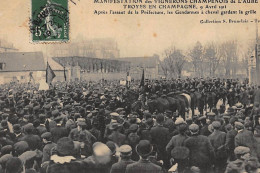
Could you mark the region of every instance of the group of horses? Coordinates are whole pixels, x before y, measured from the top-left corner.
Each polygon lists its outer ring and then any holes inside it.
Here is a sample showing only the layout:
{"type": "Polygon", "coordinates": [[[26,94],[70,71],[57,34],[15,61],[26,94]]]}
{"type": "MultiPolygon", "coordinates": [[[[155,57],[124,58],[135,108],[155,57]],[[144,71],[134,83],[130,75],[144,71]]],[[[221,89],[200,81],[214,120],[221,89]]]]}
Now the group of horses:
{"type": "Polygon", "coordinates": [[[192,112],[192,116],[194,116],[196,108],[202,115],[204,110],[208,108],[212,111],[212,108],[216,106],[217,103],[220,98],[221,97],[217,98],[217,94],[213,92],[207,92],[206,94],[202,94],[197,91],[195,91],[190,93],[178,92],[171,92],[167,94],[164,94],[160,96],[150,95],[152,96],[146,95],[138,96],[136,93],[132,92],[129,93],[128,98],[134,98],[139,97],[131,104],[131,108],[133,112],[137,112],[141,109],[148,109],[150,113],[158,112],[159,113],[163,113],[167,110],[169,110],[173,112],[178,112],[178,114],[185,118],[186,112],[187,114],[190,110],[192,112]]]}

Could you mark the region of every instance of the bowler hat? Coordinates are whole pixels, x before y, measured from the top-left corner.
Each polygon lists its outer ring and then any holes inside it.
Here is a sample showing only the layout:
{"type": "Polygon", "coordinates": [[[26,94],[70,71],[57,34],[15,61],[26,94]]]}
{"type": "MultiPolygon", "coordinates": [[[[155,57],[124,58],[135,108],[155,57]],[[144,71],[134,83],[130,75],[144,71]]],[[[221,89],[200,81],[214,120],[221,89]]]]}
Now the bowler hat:
{"type": "Polygon", "coordinates": [[[149,156],[153,150],[153,146],[151,145],[150,141],[146,140],[141,140],[137,146],[136,147],[136,151],[138,154],[139,155],[143,157],[149,156]]]}

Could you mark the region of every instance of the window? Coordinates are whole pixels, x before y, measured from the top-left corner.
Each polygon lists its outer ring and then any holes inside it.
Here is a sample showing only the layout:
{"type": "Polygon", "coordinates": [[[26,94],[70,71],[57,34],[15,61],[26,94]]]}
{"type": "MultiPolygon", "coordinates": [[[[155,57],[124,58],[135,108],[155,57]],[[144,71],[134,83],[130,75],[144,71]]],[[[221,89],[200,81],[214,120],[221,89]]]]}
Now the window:
{"type": "Polygon", "coordinates": [[[5,63],[0,63],[0,70],[4,70],[6,65],[5,63]]]}

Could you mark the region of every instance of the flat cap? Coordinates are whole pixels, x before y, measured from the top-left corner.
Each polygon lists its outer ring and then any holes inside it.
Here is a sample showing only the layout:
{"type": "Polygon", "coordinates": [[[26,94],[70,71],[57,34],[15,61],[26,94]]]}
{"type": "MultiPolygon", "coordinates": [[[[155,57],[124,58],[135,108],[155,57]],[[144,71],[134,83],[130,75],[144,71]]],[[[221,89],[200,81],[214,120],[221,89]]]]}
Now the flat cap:
{"type": "Polygon", "coordinates": [[[129,128],[130,131],[136,131],[138,129],[138,125],[136,124],[132,124],[129,128]]]}
{"type": "Polygon", "coordinates": [[[218,121],[213,121],[212,124],[213,128],[220,128],[221,127],[221,123],[218,121]]]}
{"type": "Polygon", "coordinates": [[[235,128],[237,128],[239,130],[244,129],[244,125],[240,122],[235,122],[235,128]]]}
{"type": "Polygon", "coordinates": [[[25,125],[24,128],[25,132],[29,131],[34,129],[34,127],[32,123],[29,123],[25,125]]]}
{"type": "Polygon", "coordinates": [[[7,154],[3,155],[0,159],[0,164],[4,164],[10,159],[14,157],[10,154],[7,154]]]}
{"type": "Polygon", "coordinates": [[[192,132],[198,132],[199,130],[199,126],[196,124],[194,123],[189,126],[189,130],[192,132]]]}
{"type": "Polygon", "coordinates": [[[239,146],[235,148],[234,153],[237,155],[243,155],[249,153],[250,153],[250,149],[247,147],[241,146],[239,146]]]}
{"type": "Polygon", "coordinates": [[[23,141],[20,141],[14,144],[14,148],[15,152],[19,155],[28,150],[29,148],[29,146],[27,142],[23,141]]]}
{"type": "Polygon", "coordinates": [[[213,112],[210,112],[206,114],[209,116],[213,116],[217,115],[213,112]]]}
{"type": "Polygon", "coordinates": [[[114,117],[119,117],[119,114],[115,112],[110,113],[110,115],[114,117]]]}
{"type": "Polygon", "coordinates": [[[132,151],[132,150],[131,146],[127,145],[122,145],[121,147],[120,145],[119,152],[123,155],[127,155],[131,153],[132,151]]]}
{"type": "Polygon", "coordinates": [[[58,116],[59,114],[59,110],[53,110],[51,114],[53,115],[51,116],[58,116]]]}
{"type": "Polygon", "coordinates": [[[42,134],[41,137],[43,139],[49,139],[53,136],[52,135],[50,132],[46,132],[42,134]]]}

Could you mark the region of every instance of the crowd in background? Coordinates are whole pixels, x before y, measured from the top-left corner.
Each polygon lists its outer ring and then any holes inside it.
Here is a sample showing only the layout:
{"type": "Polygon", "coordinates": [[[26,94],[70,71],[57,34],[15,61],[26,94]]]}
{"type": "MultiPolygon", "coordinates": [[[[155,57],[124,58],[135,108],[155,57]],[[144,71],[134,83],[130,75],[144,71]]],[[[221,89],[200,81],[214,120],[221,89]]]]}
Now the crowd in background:
{"type": "Polygon", "coordinates": [[[38,85],[29,83],[23,84],[13,83],[0,86],[0,144],[1,148],[0,155],[0,172],[11,173],[19,173],[23,172],[30,173],[111,173],[160,173],[167,172],[190,173],[240,173],[244,172],[251,173],[259,173],[260,145],[260,88],[256,86],[251,86],[245,81],[221,79],[205,79],[196,78],[192,79],[160,80],[138,82],[129,82],[124,86],[120,85],[119,81],[83,82],[75,82],[71,83],[65,82],[54,83],[48,91],[38,91],[38,85]],[[150,100],[159,98],[171,93],[183,93],[190,94],[197,91],[202,97],[206,97],[207,93],[215,93],[216,103],[221,101],[221,105],[213,104],[212,108],[208,109],[208,99],[203,99],[204,103],[201,112],[190,115],[187,110],[185,116],[181,116],[177,110],[166,109],[162,112],[156,109],[152,109],[147,105],[150,100]],[[140,107],[134,107],[140,101],[140,107]]]}

